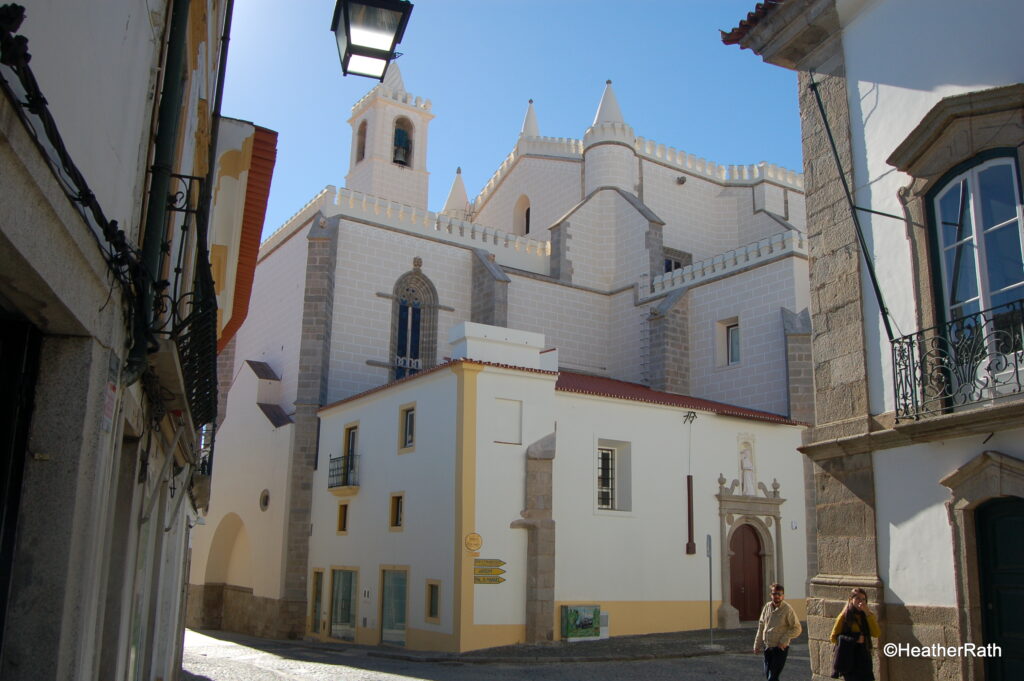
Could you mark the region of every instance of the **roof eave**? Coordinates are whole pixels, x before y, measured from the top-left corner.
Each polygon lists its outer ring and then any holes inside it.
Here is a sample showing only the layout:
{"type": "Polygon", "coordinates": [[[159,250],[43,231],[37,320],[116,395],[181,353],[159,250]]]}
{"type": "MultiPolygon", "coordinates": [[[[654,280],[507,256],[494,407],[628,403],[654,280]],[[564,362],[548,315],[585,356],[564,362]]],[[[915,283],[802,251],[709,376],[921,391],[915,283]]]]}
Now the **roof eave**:
{"type": "Polygon", "coordinates": [[[743,49],[749,49],[769,63],[793,70],[820,70],[827,66],[834,53],[835,38],[840,34],[839,18],[835,8],[835,0],[788,0],[762,8],[760,4],[740,25],[728,32],[721,33],[724,44],[737,44],[743,49]]]}

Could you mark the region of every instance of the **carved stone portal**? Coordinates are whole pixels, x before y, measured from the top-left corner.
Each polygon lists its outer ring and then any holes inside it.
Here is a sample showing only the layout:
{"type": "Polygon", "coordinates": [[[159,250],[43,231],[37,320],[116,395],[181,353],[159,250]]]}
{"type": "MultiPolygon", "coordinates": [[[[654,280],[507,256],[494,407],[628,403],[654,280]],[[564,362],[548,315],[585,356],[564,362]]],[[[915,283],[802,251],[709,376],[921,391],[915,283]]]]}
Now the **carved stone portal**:
{"type": "MultiPolygon", "coordinates": [[[[726,488],[726,479],[721,473],[718,479],[719,491],[716,497],[719,503],[720,529],[719,543],[720,549],[720,564],[721,604],[718,610],[718,628],[725,629],[739,628],[740,623],[738,610],[731,604],[731,557],[730,544],[734,533],[742,526],[749,526],[756,534],[762,548],[762,566],[761,583],[764,593],[760,594],[761,601],[767,602],[767,586],[776,581],[784,574],[781,535],[781,507],[785,500],[778,495],[780,486],[777,480],[773,480],[771,492],[762,481],[750,486],[752,493],[747,494],[739,478],[734,480],[726,488]]],[[[750,441],[741,441],[740,456],[741,476],[746,476],[748,470],[753,474],[753,449],[750,441]],[[748,445],[749,469],[744,466],[744,455],[743,442],[748,445]]]]}

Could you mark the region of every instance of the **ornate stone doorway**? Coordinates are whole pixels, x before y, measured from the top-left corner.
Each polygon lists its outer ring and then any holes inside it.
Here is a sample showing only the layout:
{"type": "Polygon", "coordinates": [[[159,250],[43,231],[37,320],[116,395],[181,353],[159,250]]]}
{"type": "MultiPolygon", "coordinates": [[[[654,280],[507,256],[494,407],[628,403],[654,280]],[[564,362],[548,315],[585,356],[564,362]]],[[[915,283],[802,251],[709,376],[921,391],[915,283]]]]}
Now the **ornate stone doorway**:
{"type": "Polygon", "coordinates": [[[723,629],[738,628],[742,620],[757,619],[761,607],[767,600],[767,586],[784,574],[781,546],[781,506],[786,500],[779,495],[779,483],[773,480],[771,492],[762,481],[756,487],[757,495],[740,494],[740,480],[735,478],[727,488],[725,476],[720,476],[717,498],[719,503],[720,529],[719,533],[721,601],[718,611],[718,627],[723,629]],[[733,592],[742,589],[742,597],[733,592]]]}
{"type": "Polygon", "coordinates": [[[735,528],[730,541],[730,603],[738,612],[739,619],[743,621],[758,620],[764,590],[763,579],[762,547],[756,531],[747,523],[735,528]]]}

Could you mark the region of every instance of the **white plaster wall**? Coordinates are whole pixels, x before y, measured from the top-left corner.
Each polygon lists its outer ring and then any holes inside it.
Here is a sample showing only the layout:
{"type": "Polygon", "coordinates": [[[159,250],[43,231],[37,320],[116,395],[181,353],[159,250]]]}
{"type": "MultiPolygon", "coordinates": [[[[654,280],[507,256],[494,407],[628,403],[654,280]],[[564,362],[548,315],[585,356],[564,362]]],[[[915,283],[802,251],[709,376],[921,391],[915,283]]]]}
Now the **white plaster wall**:
{"type": "Polygon", "coordinates": [[[586,150],[584,155],[585,159],[584,190],[587,195],[601,187],[617,187],[633,194],[637,194],[638,178],[638,163],[633,150],[617,143],[597,144],[586,150]]]}
{"type": "Polygon", "coordinates": [[[58,0],[35,0],[27,4],[26,18],[18,33],[28,38],[32,69],[50,107],[69,151],[109,219],[116,219],[136,239],[143,193],[146,146],[139,143],[147,137],[152,109],[153,71],[157,65],[163,33],[163,1],[151,8],[142,0],[113,0],[99,13],[89,3],[70,3],[58,0]],[[118,74],[116,78],[97,78],[98,73],[118,74]]]}
{"type": "MultiPolygon", "coordinates": [[[[238,564],[232,559],[232,566],[249,565],[249,574],[237,573],[229,576],[229,583],[252,587],[255,597],[281,598],[285,551],[284,534],[289,495],[288,472],[293,428],[290,424],[276,429],[257,405],[257,396],[261,391],[272,396],[278,387],[274,381],[260,381],[247,364],[241,368],[228,395],[225,419],[219,428],[215,456],[215,474],[212,478],[211,499],[205,525],[196,526],[192,531],[191,584],[205,584],[208,559],[215,534],[225,516],[233,512],[242,519],[251,555],[238,555],[238,564]],[[259,499],[264,488],[269,491],[269,502],[266,512],[259,509],[259,499]]],[[[240,538],[234,548],[238,552],[244,548],[240,538]]]]}
{"type": "Polygon", "coordinates": [[[736,247],[735,202],[722,204],[723,186],[697,176],[686,174],[677,169],[644,160],[642,164],[643,182],[643,201],[665,224],[663,231],[663,242],[665,246],[692,253],[694,261],[704,259],[736,247]],[[679,185],[677,180],[681,175],[687,178],[683,185],[679,185]]]}
{"type": "Polygon", "coordinates": [[[505,174],[497,188],[492,192],[472,220],[477,223],[513,233],[513,210],[519,197],[524,194],[530,199],[531,215],[531,238],[545,241],[550,239],[548,228],[581,200],[581,161],[577,159],[540,158],[531,156],[524,156],[519,158],[512,169],[505,174]]]}
{"type": "MultiPolygon", "coordinates": [[[[237,376],[244,360],[266,361],[281,380],[279,405],[290,414],[294,412],[293,403],[296,395],[301,324],[305,287],[305,274],[308,244],[307,235],[310,227],[304,226],[273,250],[261,252],[255,271],[249,311],[245,321],[236,335],[235,367],[232,375],[237,376]]],[[[223,439],[218,437],[218,448],[223,439]]]]}
{"type": "MultiPolygon", "coordinates": [[[[617,192],[612,195],[613,199],[614,213],[604,216],[604,220],[613,219],[612,230],[613,244],[611,252],[606,254],[612,261],[605,266],[611,267],[613,275],[610,288],[614,290],[631,286],[643,276],[651,274],[651,260],[647,247],[647,235],[651,228],[649,221],[617,192]]],[[[655,262],[661,263],[661,252],[655,262]]],[[[655,273],[660,273],[660,267],[655,273]]]]}
{"type": "Polygon", "coordinates": [[[588,373],[606,374],[610,367],[607,351],[611,331],[609,316],[608,297],[602,294],[518,275],[509,271],[510,281],[508,295],[508,327],[545,334],[546,346],[559,348],[559,366],[588,373]]]}
{"type": "Polygon", "coordinates": [[[690,290],[691,393],[702,397],[785,415],[788,410],[785,340],[782,323],[781,307],[797,312],[808,306],[807,277],[807,262],[804,258],[788,257],[690,290]],[[740,363],[728,366],[723,356],[724,347],[716,333],[718,322],[738,316],[741,342],[740,363]]]}
{"type": "Polygon", "coordinates": [[[1024,429],[998,431],[984,444],[985,435],[918,445],[873,453],[876,524],[878,543],[879,575],[885,585],[885,602],[922,606],[956,606],[956,593],[951,525],[945,504],[950,498],[950,490],[940,484],[940,480],[985,451],[993,450],[1024,460],[1024,429]]]}
{"type": "MultiPolygon", "coordinates": [[[[1024,43],[1020,39],[1019,25],[1024,17],[1024,7],[1016,0],[991,0],[980,3],[964,3],[953,0],[906,0],[902,2],[866,2],[862,0],[843,0],[837,4],[844,28],[843,45],[851,118],[851,133],[857,205],[902,216],[896,192],[910,180],[887,164],[886,159],[942,97],[1024,81],[1024,43]]],[[[862,213],[861,218],[886,302],[898,325],[897,334],[916,331],[910,256],[904,224],[900,221],[862,213]]],[[[872,414],[894,409],[889,345],[866,273],[862,273],[872,414]]]]}
{"type": "Polygon", "coordinates": [[[647,374],[649,356],[647,327],[650,305],[637,306],[634,302],[634,289],[628,289],[608,298],[609,312],[608,375],[622,380],[642,383],[653,377],[647,374]]]}
{"type": "Polygon", "coordinates": [[[802,462],[796,448],[800,443],[800,428],[722,417],[700,411],[691,435],[681,419],[686,410],[558,392],[555,399],[558,425],[558,452],[554,461],[554,517],[557,524],[556,601],[694,601],[707,599],[707,561],[703,548],[705,535],[713,536],[713,594],[720,599],[719,519],[717,498],[719,473],[731,480],[738,477],[738,435],[752,435],[755,442],[755,464],[759,480],[770,488],[773,476],[779,479],[782,498],[784,576],[788,597],[803,599],[806,564],[802,462]],[[631,442],[632,511],[600,511],[596,505],[596,449],[600,438],[631,442]],[[697,555],[687,556],[686,474],[694,475],[694,536],[699,548],[697,555]]]}
{"type": "Polygon", "coordinates": [[[357,624],[370,627],[379,626],[381,565],[409,566],[407,627],[451,634],[453,620],[454,522],[457,385],[455,375],[447,369],[415,378],[390,390],[382,391],[321,411],[320,443],[318,465],[314,477],[309,569],[323,568],[327,579],[331,566],[359,566],[357,624]],[[359,489],[356,495],[343,498],[349,500],[348,535],[337,536],[338,498],[328,490],[329,457],[341,455],[345,424],[359,421],[359,489]],[[399,406],[412,402],[416,403],[416,439],[414,452],[398,455],[399,406]],[[424,601],[427,578],[441,581],[441,624],[424,622],[424,601]],[[405,492],[403,531],[389,532],[390,497],[395,492],[405,492]],[[371,593],[368,606],[361,594],[367,590],[371,593]]]}
{"type": "Polygon", "coordinates": [[[593,194],[588,201],[571,215],[568,220],[567,258],[572,264],[572,283],[607,292],[611,291],[616,283],[615,250],[618,244],[615,221],[618,211],[618,203],[624,201],[619,193],[612,190],[605,190],[593,194]]]}
{"type": "Polygon", "coordinates": [[[525,484],[526,448],[555,430],[554,401],[555,375],[504,370],[487,366],[479,376],[477,386],[477,424],[476,531],[483,537],[483,546],[479,552],[481,558],[495,558],[505,561],[506,582],[498,585],[474,585],[474,624],[525,624],[527,530],[510,528],[510,523],[518,518],[525,507],[525,484]],[[522,413],[520,445],[495,442],[494,420],[502,418],[495,403],[496,399],[521,401],[522,413]]]}
{"type": "Polygon", "coordinates": [[[470,318],[472,287],[472,252],[464,248],[353,222],[342,221],[339,234],[328,390],[328,402],[338,400],[387,382],[389,369],[367,365],[367,360],[388,362],[390,349],[392,299],[378,296],[380,292],[390,296],[399,277],[413,269],[413,258],[422,257],[422,273],[432,281],[437,290],[439,305],[455,310],[439,309],[438,314],[437,361],[441,362],[447,354],[447,335],[450,328],[470,318]]]}
{"type": "Polygon", "coordinates": [[[788,207],[787,221],[794,225],[797,229],[805,233],[807,232],[806,211],[806,198],[803,193],[791,190],[787,190],[785,195],[788,207]]]}

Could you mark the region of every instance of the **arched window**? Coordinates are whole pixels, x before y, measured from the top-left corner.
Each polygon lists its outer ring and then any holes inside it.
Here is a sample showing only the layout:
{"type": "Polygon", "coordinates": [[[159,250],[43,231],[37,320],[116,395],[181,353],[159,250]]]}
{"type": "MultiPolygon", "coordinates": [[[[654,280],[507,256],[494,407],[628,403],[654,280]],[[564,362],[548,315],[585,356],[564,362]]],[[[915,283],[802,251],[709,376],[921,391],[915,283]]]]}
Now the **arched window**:
{"type": "Polygon", "coordinates": [[[933,227],[931,234],[936,244],[935,252],[939,255],[939,267],[935,268],[941,279],[937,282],[942,288],[946,321],[966,318],[991,309],[994,320],[1001,314],[1011,312],[1014,302],[1024,298],[1024,254],[1022,246],[1022,211],[1019,174],[1014,155],[986,159],[974,160],[960,167],[960,173],[946,178],[929,196],[933,227]]]}
{"type": "Polygon", "coordinates": [[[526,195],[521,195],[515,204],[513,220],[513,233],[519,235],[528,235],[530,232],[530,201],[526,195]]]}
{"type": "Polygon", "coordinates": [[[395,120],[393,143],[393,162],[403,166],[411,166],[413,150],[412,146],[413,134],[413,127],[411,121],[407,118],[401,117],[395,120]]]}
{"type": "Polygon", "coordinates": [[[421,272],[418,257],[415,267],[397,280],[393,293],[393,303],[391,344],[394,379],[402,378],[433,366],[436,358],[437,318],[437,296],[436,289],[430,280],[421,272]]]}
{"type": "Polygon", "coordinates": [[[356,144],[356,162],[362,161],[365,157],[367,129],[367,121],[363,120],[358,126],[356,144]]]}

